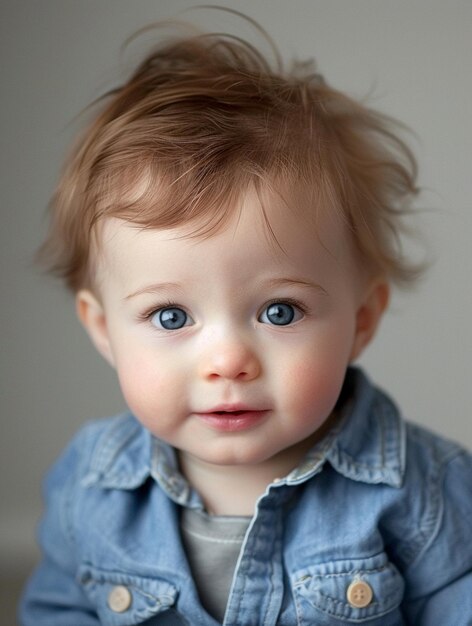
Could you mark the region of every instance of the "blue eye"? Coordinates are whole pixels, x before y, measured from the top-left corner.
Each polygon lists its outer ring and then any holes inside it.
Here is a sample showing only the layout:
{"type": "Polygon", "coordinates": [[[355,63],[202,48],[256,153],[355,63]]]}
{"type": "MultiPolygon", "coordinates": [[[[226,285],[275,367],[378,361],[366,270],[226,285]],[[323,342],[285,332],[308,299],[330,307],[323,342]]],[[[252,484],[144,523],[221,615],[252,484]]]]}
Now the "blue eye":
{"type": "Polygon", "coordinates": [[[187,325],[191,320],[185,311],[177,307],[166,307],[168,308],[163,308],[155,312],[151,317],[152,324],[159,328],[159,327],[167,330],[177,330],[182,328],[187,325]]]}
{"type": "Polygon", "coordinates": [[[273,325],[284,326],[290,324],[295,318],[297,311],[296,307],[290,304],[282,302],[276,302],[267,306],[259,318],[259,321],[273,325]]]}

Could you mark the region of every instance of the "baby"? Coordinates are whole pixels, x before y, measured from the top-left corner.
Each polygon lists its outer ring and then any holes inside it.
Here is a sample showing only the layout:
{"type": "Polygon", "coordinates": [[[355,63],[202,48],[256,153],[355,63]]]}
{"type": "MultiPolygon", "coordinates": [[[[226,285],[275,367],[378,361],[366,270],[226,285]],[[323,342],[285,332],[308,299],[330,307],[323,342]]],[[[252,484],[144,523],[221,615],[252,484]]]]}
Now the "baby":
{"type": "Polygon", "coordinates": [[[405,421],[395,404],[353,364],[373,338],[388,304],[390,285],[411,283],[418,272],[400,254],[401,219],[415,190],[415,160],[393,130],[391,121],[335,90],[302,63],[289,72],[272,66],[248,44],[215,35],[200,35],[169,41],[152,52],[124,85],[107,96],[98,115],[74,151],[54,198],[50,233],[43,251],[76,297],[78,315],[95,346],[116,371],[129,412],[84,426],[49,473],[46,484],[47,506],[39,534],[44,557],[25,590],[20,610],[22,626],[162,625],[293,626],[360,624],[367,626],[464,626],[472,624],[472,457],[460,447],[405,421]]]}

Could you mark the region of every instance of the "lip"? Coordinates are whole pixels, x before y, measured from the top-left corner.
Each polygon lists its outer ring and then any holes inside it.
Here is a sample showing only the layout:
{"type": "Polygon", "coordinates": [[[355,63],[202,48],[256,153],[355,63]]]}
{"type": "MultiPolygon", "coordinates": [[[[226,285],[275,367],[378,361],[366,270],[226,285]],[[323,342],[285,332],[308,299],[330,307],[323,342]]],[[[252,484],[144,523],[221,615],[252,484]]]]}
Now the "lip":
{"type": "Polygon", "coordinates": [[[256,426],[260,423],[267,417],[269,410],[265,409],[255,409],[242,404],[224,404],[212,408],[207,411],[197,412],[194,414],[207,425],[215,430],[225,432],[235,432],[250,429],[256,426]]]}

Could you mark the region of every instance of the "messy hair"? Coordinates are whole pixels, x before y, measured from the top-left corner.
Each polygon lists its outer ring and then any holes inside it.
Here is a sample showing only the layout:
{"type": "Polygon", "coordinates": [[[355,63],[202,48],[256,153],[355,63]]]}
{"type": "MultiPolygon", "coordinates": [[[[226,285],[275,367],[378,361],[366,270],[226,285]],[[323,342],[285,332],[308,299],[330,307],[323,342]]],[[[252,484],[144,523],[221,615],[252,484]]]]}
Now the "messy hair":
{"type": "Polygon", "coordinates": [[[356,249],[369,270],[397,283],[409,284],[418,270],[404,258],[400,238],[404,228],[403,217],[415,192],[416,164],[413,155],[397,133],[396,123],[328,85],[309,62],[296,62],[286,71],[280,61],[271,64],[257,49],[235,37],[210,34],[197,34],[168,40],[153,50],[124,84],[101,98],[99,113],[79,141],[69,159],[51,203],[50,231],[40,253],[50,269],[64,279],[73,292],[92,283],[91,251],[98,224],[106,217],[118,217],[144,228],[172,228],[187,224],[194,225],[193,236],[209,236],[224,224],[248,187],[311,190],[312,211],[337,211],[349,229],[356,249]]]}

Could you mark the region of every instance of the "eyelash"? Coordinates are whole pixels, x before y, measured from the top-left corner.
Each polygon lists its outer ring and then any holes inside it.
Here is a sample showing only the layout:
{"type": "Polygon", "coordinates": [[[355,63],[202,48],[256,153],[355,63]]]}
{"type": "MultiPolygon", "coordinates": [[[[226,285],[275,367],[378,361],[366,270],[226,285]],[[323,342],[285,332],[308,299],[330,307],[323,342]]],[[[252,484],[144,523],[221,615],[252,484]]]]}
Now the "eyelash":
{"type": "Polygon", "coordinates": [[[146,311],[138,316],[141,321],[148,321],[159,311],[163,309],[172,308],[178,308],[186,311],[186,309],[181,305],[173,301],[169,300],[157,306],[154,306],[150,309],[146,311]]]}
{"type": "MultiPolygon", "coordinates": [[[[309,313],[309,309],[299,301],[292,298],[273,298],[264,304],[257,317],[259,318],[263,311],[274,304],[288,304],[298,309],[303,315],[307,315],[309,313]]],[[[174,301],[169,300],[157,306],[154,306],[138,316],[140,321],[149,321],[159,310],[170,308],[178,308],[187,312],[183,306],[174,301]]]]}
{"type": "Polygon", "coordinates": [[[309,309],[303,304],[297,300],[290,298],[275,298],[265,303],[258,316],[262,313],[262,311],[274,304],[287,304],[292,306],[298,309],[302,314],[306,315],[309,313],[309,309]]]}

